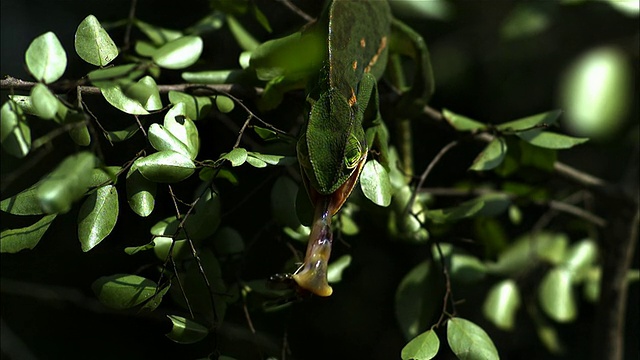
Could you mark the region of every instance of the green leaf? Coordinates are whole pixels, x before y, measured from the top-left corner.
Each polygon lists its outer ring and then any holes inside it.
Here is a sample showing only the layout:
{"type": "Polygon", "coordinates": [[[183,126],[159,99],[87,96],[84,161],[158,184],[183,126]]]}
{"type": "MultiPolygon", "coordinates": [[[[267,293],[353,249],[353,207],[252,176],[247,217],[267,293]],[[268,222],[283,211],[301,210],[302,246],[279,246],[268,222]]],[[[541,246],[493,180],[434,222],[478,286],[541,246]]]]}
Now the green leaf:
{"type": "Polygon", "coordinates": [[[137,99],[130,97],[120,85],[116,85],[110,87],[102,88],[100,89],[102,94],[107,101],[113,106],[118,109],[126,113],[134,115],[146,115],[150,113],[144,108],[141,102],[137,99]]]}
{"type": "Polygon", "coordinates": [[[288,177],[286,176],[281,176],[275,181],[271,191],[271,213],[276,222],[280,225],[296,229],[300,225],[300,222],[296,214],[296,197],[299,189],[298,184],[288,177]]]}
{"type": "Polygon", "coordinates": [[[535,129],[516,133],[517,136],[531,144],[539,147],[551,149],[567,149],[579,144],[581,144],[589,140],[588,138],[580,138],[539,130],[541,129],[535,129]]]}
{"type": "Polygon", "coordinates": [[[277,155],[264,154],[255,152],[247,152],[248,157],[247,161],[249,161],[249,158],[254,158],[262,161],[270,165],[277,165],[286,166],[294,164],[297,162],[297,158],[293,156],[277,155]]]}
{"type": "Polygon", "coordinates": [[[118,50],[116,45],[94,15],[89,15],[81,22],[76,31],[74,44],[77,53],[83,60],[93,65],[103,67],[107,65],[118,56],[118,50]]]}
{"type": "Polygon", "coordinates": [[[159,110],[163,108],[162,103],[157,85],[152,76],[145,76],[138,81],[138,82],[127,89],[127,96],[138,100],[146,110],[151,111],[159,110]]]}
{"type": "Polygon", "coordinates": [[[21,158],[25,156],[29,153],[31,146],[31,132],[26,121],[26,117],[21,108],[11,101],[6,101],[0,110],[0,140],[5,151],[10,154],[16,157],[21,158]]]}
{"type": "Polygon", "coordinates": [[[154,238],[153,242],[153,246],[154,252],[158,259],[162,261],[166,261],[168,257],[170,250],[174,260],[184,260],[192,256],[189,247],[188,240],[174,240],[169,237],[160,236],[154,238]]]}
{"type": "Polygon", "coordinates": [[[136,79],[145,73],[140,69],[138,64],[125,64],[123,65],[115,66],[103,69],[94,70],[88,73],[88,77],[92,84],[101,88],[109,88],[118,85],[125,85],[130,84],[132,80],[136,79]]]}
{"type": "Polygon", "coordinates": [[[267,167],[268,164],[264,161],[260,159],[253,157],[247,157],[246,162],[250,165],[257,168],[263,168],[267,167]]]}
{"type": "Polygon", "coordinates": [[[139,159],[134,163],[142,175],[150,181],[164,183],[173,183],[181,181],[187,178],[193,174],[195,170],[195,165],[191,159],[177,152],[176,151],[161,151],[139,159]]]}
{"type": "Polygon", "coordinates": [[[150,215],[154,209],[157,184],[145,178],[136,167],[132,166],[129,171],[126,178],[126,184],[127,200],[130,207],[135,213],[142,217],[146,217],[150,215]]]}
{"type": "Polygon", "coordinates": [[[520,295],[515,281],[508,279],[496,284],[490,289],[484,302],[483,311],[485,317],[489,320],[497,327],[503,330],[512,330],[515,324],[516,314],[521,302],[520,295]]]}
{"type": "Polygon", "coordinates": [[[228,153],[224,154],[219,158],[221,159],[225,159],[230,161],[233,167],[236,167],[242,165],[247,159],[248,153],[246,149],[242,148],[236,148],[234,149],[228,153]]]}
{"type": "Polygon", "coordinates": [[[217,230],[213,239],[213,241],[215,252],[221,256],[236,255],[241,254],[245,250],[245,246],[242,237],[238,231],[230,227],[224,227],[217,230]]]}
{"type": "Polygon", "coordinates": [[[118,166],[107,166],[105,167],[98,167],[93,169],[91,175],[91,179],[89,187],[100,187],[106,185],[112,184],[116,185],[118,172],[122,169],[118,166]]]}
{"type": "Polygon", "coordinates": [[[115,142],[121,142],[127,140],[137,133],[141,129],[137,124],[133,124],[122,130],[108,131],[107,136],[108,140],[115,142]]]}
{"type": "Polygon", "coordinates": [[[171,108],[164,117],[164,128],[172,134],[185,145],[188,151],[186,155],[193,159],[197,158],[200,146],[200,141],[197,128],[194,122],[190,118],[186,117],[186,107],[184,103],[178,103],[171,108]]]}
{"type": "Polygon", "coordinates": [[[534,115],[520,119],[500,124],[496,126],[496,129],[506,132],[518,132],[528,130],[532,130],[532,128],[543,126],[549,126],[557,124],[557,120],[562,113],[561,109],[547,112],[543,113],[534,115]]]}
{"type": "Polygon", "coordinates": [[[118,195],[115,186],[111,185],[107,185],[96,189],[96,191],[89,195],[81,207],[78,216],[78,236],[84,252],[91,250],[109,235],[115,226],[117,221],[119,208],[118,203],[118,195]]]}
{"type": "Polygon", "coordinates": [[[159,46],[183,36],[182,32],[177,30],[168,29],[146,23],[135,18],[134,25],[140,29],[155,45],[159,46]]]}
{"type": "Polygon", "coordinates": [[[67,59],[65,51],[57,37],[52,31],[39,36],[32,41],[25,54],[25,59],[28,70],[38,81],[46,83],[51,83],[59,79],[64,73],[67,63],[67,59]]]}
{"type": "Polygon", "coordinates": [[[156,292],[144,305],[142,308],[142,310],[154,311],[160,304],[161,303],[163,298],[170,289],[171,285],[170,283],[169,283],[156,292]]]}
{"type": "Polygon", "coordinates": [[[442,288],[440,286],[441,279],[440,274],[433,266],[431,261],[423,261],[412,269],[402,280],[396,291],[395,298],[395,307],[396,315],[401,329],[406,339],[411,339],[427,329],[432,322],[434,317],[440,312],[442,288]]]}
{"type": "Polygon", "coordinates": [[[540,284],[539,293],[539,298],[540,304],[544,312],[552,319],[561,323],[571,322],[577,317],[577,307],[575,298],[572,287],[572,274],[566,269],[560,267],[556,267],[547,273],[540,284]]]}
{"type": "Polygon", "coordinates": [[[476,198],[462,203],[452,208],[428,210],[427,215],[433,222],[440,223],[455,221],[465,218],[475,216],[495,216],[504,212],[511,203],[509,197],[503,194],[495,193],[497,194],[490,194],[482,195],[476,198]]]}
{"type": "Polygon", "coordinates": [[[447,337],[450,348],[459,359],[464,360],[488,360],[499,359],[498,351],[487,333],[480,327],[472,322],[462,318],[450,318],[447,323],[447,337]]]}
{"type": "Polygon", "coordinates": [[[487,268],[490,272],[503,275],[514,275],[527,270],[531,266],[542,260],[547,261],[553,264],[559,264],[565,256],[567,245],[569,240],[565,234],[543,231],[539,231],[534,233],[524,235],[520,237],[507,249],[499,254],[497,262],[492,264],[487,264],[487,268]]]}
{"type": "Polygon", "coordinates": [[[44,213],[36,196],[39,183],[38,183],[30,187],[13,196],[3,200],[0,203],[0,210],[16,215],[39,215],[44,213]]]}
{"type": "Polygon", "coordinates": [[[23,112],[30,115],[35,115],[36,111],[33,105],[33,103],[30,96],[20,95],[9,95],[9,99],[15,103],[22,111],[23,112]]]}
{"type": "Polygon", "coordinates": [[[0,234],[0,253],[16,253],[25,249],[33,249],[38,243],[53,221],[56,218],[57,214],[51,214],[43,217],[38,221],[32,225],[23,228],[3,230],[0,234]]]}
{"type": "Polygon", "coordinates": [[[345,270],[350,266],[352,258],[350,255],[343,255],[329,264],[327,270],[327,279],[329,283],[337,283],[341,281],[344,270],[345,270]]]}
{"type": "MultiPolygon", "coordinates": [[[[196,194],[202,193],[199,201],[195,206],[193,211],[186,221],[185,226],[189,232],[190,237],[195,240],[202,240],[214,234],[220,224],[221,218],[221,205],[220,198],[217,193],[208,188],[202,192],[200,187],[196,192],[196,194]]],[[[201,187],[205,185],[204,183],[201,187]]]]}
{"type": "Polygon", "coordinates": [[[234,109],[235,105],[234,101],[230,98],[226,96],[221,95],[217,95],[215,98],[216,105],[218,109],[221,113],[229,113],[234,109]]]}
{"type": "Polygon", "coordinates": [[[360,186],[365,196],[370,200],[377,205],[385,207],[391,205],[392,189],[388,172],[376,159],[366,162],[360,176],[360,186]]]}
{"type": "Polygon", "coordinates": [[[500,137],[496,137],[489,143],[481,153],[477,156],[469,170],[482,171],[490,170],[500,165],[504,159],[507,151],[507,147],[506,143],[504,139],[500,137]]]}
{"type": "Polygon", "coordinates": [[[440,346],[440,342],[437,335],[434,330],[429,330],[414,338],[402,348],[401,357],[404,360],[427,360],[432,359],[437,355],[440,346]]]}
{"type": "Polygon", "coordinates": [[[597,260],[598,252],[597,244],[592,239],[584,239],[573,245],[569,250],[562,263],[562,266],[571,273],[573,282],[579,282],[586,277],[589,271],[597,260]]]}
{"type": "Polygon", "coordinates": [[[146,41],[144,41],[140,40],[135,42],[135,44],[134,48],[135,52],[141,56],[151,58],[157,49],[158,48],[151,43],[146,41]]]}
{"type": "Polygon", "coordinates": [[[241,48],[246,51],[251,51],[258,47],[260,44],[233,16],[227,15],[227,21],[229,29],[241,48]]]}
{"type": "Polygon", "coordinates": [[[96,162],[95,156],[91,153],[87,152],[81,152],[67,157],[42,181],[38,187],[36,195],[40,203],[42,210],[46,213],[64,213],[68,211],[73,203],[84,195],[88,188],[91,182],[91,174],[96,162]]]}
{"type": "Polygon", "coordinates": [[[203,47],[203,43],[201,38],[197,36],[185,36],[171,41],[160,47],[152,56],[153,60],[158,66],[169,69],[182,69],[194,64],[199,58],[202,52],[203,47]]]}
{"type": "Polygon", "coordinates": [[[182,344],[190,344],[198,342],[205,338],[208,334],[207,328],[190,319],[175,315],[166,315],[172,321],[173,325],[172,330],[165,335],[174,342],[182,344]]]}
{"type": "Polygon", "coordinates": [[[184,103],[184,115],[188,118],[195,120],[199,120],[205,118],[210,112],[212,108],[212,101],[211,97],[203,96],[195,96],[177,91],[169,91],[168,95],[170,103],[174,105],[180,103],[184,103]]]}
{"type": "Polygon", "coordinates": [[[49,90],[43,83],[39,83],[31,89],[31,98],[34,110],[35,110],[35,115],[43,119],[53,119],[56,115],[58,111],[58,106],[64,106],[59,101],[49,90]]]}
{"type": "Polygon", "coordinates": [[[125,253],[129,255],[133,255],[139,252],[148,250],[153,249],[155,245],[154,242],[152,242],[147,244],[139,246],[131,247],[127,247],[124,249],[125,253]]]}
{"type": "Polygon", "coordinates": [[[120,310],[131,308],[145,301],[155,294],[156,283],[148,279],[136,275],[122,274],[117,274],[109,276],[104,276],[94,281],[91,287],[96,296],[98,297],[101,303],[110,308],[120,310]]]}
{"type": "Polygon", "coordinates": [[[191,155],[189,150],[186,145],[165,128],[164,126],[156,123],[152,123],[148,130],[148,137],[149,141],[153,148],[159,151],[174,151],[179,153],[185,156],[190,157],[191,155]]]}
{"type": "Polygon", "coordinates": [[[455,129],[459,131],[479,131],[487,129],[487,125],[484,124],[461,115],[456,114],[446,109],[443,109],[442,112],[444,119],[455,129]]]}

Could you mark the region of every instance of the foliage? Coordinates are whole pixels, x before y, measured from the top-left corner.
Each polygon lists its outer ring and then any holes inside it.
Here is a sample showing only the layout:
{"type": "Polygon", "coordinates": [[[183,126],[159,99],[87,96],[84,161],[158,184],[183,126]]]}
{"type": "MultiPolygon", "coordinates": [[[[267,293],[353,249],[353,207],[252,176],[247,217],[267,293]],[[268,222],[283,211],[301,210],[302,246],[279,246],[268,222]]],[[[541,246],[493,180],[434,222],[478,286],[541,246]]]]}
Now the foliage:
{"type": "MultiPolygon", "coordinates": [[[[338,9],[350,16],[332,16],[326,24],[320,6],[307,5],[318,21],[311,24],[287,11],[289,30],[276,23],[277,15],[260,1],[213,1],[200,19],[177,30],[153,24],[138,13],[114,24],[89,14],[78,25],[73,39],[61,39],[52,31],[35,37],[24,53],[25,67],[35,82],[27,83],[4,78],[0,126],[3,164],[0,248],[3,259],[41,258],[64,240],[86,258],[100,263],[80,287],[92,289],[100,308],[154,319],[153,340],[164,334],[193,357],[230,358],[325,358],[351,343],[346,357],[376,358],[372,349],[351,344],[383,342],[403,359],[531,357],[584,355],[584,345],[561,331],[589,322],[589,309],[600,294],[605,254],[600,244],[612,218],[591,204],[594,177],[568,168],[557,159],[589,145],[587,135],[601,142],[618,135],[632,108],[625,53],[613,48],[595,49],[577,62],[562,80],[560,99],[573,132],[567,133],[563,111],[490,105],[491,110],[456,103],[449,88],[463,70],[442,63],[442,53],[427,50],[423,31],[391,18],[387,8],[370,13],[350,4],[338,9]],[[334,220],[335,254],[325,273],[335,289],[332,299],[310,297],[286,274],[295,273],[312,227],[313,210],[305,188],[332,192],[355,172],[360,182],[334,220]],[[345,77],[326,61],[327,25],[336,33],[349,25],[345,19],[356,19],[389,42],[389,62],[379,64],[357,52],[329,49],[347,65],[369,67],[351,89],[352,98],[322,86],[327,77],[345,77]],[[603,62],[605,78],[596,98],[616,99],[615,107],[590,105],[584,84],[596,62],[603,62]],[[393,314],[392,328],[383,335],[393,339],[373,340],[367,328],[374,320],[366,313],[393,314]],[[220,69],[210,50],[214,48],[217,55],[238,62],[231,70],[220,69]],[[527,355],[505,341],[504,337],[520,337],[520,347],[542,349],[527,355]],[[441,68],[444,92],[430,99],[441,68]],[[599,117],[612,118],[611,129],[597,122],[599,117]],[[329,332],[336,344],[317,344],[329,332]],[[355,97],[365,106],[350,110],[355,97]],[[558,174],[571,180],[558,186],[558,174]],[[63,46],[73,40],[74,52],[63,46]],[[122,43],[114,34],[125,33],[122,43]],[[77,55],[84,63],[70,62],[77,55]]],[[[555,17],[537,4],[514,4],[502,28],[503,42],[537,38],[555,17]]],[[[394,5],[392,11],[451,21],[453,3],[437,1],[394,5]]],[[[85,272],[86,260],[72,265],[77,273],[85,272]]],[[[637,280],[637,271],[630,270],[629,281],[637,280]]],[[[570,5],[553,4],[558,11],[570,5]]],[[[375,59],[388,48],[379,47],[375,59]]],[[[501,103],[497,93],[490,103],[501,103]]]]}

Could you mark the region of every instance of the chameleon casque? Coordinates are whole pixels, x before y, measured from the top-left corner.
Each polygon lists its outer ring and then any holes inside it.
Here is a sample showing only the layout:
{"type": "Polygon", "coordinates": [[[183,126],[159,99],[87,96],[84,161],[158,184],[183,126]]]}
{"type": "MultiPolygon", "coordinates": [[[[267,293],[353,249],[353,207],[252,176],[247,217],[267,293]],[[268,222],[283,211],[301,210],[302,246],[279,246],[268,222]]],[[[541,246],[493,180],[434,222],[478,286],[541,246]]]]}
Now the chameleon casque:
{"type": "Polygon", "coordinates": [[[421,37],[405,25],[392,18],[388,1],[344,0],[330,1],[322,15],[316,22],[285,38],[268,41],[256,49],[251,56],[250,65],[261,80],[268,80],[263,97],[263,104],[277,104],[285,91],[306,86],[309,109],[306,126],[297,144],[297,155],[304,184],[314,208],[311,231],[303,264],[291,277],[300,289],[321,296],[330,296],[333,290],[327,281],[327,268],[332,246],[331,220],[344,204],[355,186],[372,147],[379,153],[386,153],[387,133],[379,113],[377,82],[385,72],[390,50],[408,55],[416,60],[416,76],[408,94],[425,100],[433,90],[426,47],[421,37]]]}

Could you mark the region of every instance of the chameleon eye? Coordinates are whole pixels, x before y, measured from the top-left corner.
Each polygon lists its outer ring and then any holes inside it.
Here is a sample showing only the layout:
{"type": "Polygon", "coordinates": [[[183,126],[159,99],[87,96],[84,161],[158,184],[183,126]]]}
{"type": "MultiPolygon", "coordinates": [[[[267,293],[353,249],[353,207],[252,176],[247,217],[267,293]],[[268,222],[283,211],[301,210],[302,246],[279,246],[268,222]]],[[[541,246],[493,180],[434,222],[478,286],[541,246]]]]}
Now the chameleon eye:
{"type": "Polygon", "coordinates": [[[362,153],[362,145],[352,132],[349,136],[346,146],[344,156],[345,165],[348,169],[352,169],[356,167],[361,159],[362,153]]]}

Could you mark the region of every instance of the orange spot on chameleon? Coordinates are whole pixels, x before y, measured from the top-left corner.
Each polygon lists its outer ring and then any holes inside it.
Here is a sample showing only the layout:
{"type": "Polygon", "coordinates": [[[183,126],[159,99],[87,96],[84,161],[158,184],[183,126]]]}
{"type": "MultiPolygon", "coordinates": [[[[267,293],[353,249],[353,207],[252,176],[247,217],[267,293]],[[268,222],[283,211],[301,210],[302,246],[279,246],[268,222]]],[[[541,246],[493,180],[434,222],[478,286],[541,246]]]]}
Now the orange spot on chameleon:
{"type": "Polygon", "coordinates": [[[357,60],[355,61],[353,61],[352,65],[352,69],[355,71],[357,68],[357,60]]]}
{"type": "Polygon", "coordinates": [[[371,59],[368,65],[365,67],[364,72],[370,72],[372,66],[374,66],[382,52],[386,47],[387,45],[387,36],[382,36],[381,40],[376,53],[371,59]]]}
{"type": "Polygon", "coordinates": [[[360,41],[360,45],[362,48],[366,47],[366,43],[365,38],[361,38],[360,41]]]}
{"type": "Polygon", "coordinates": [[[355,93],[352,87],[351,90],[351,96],[348,101],[350,107],[352,107],[356,104],[357,100],[356,94],[355,93]]]}

